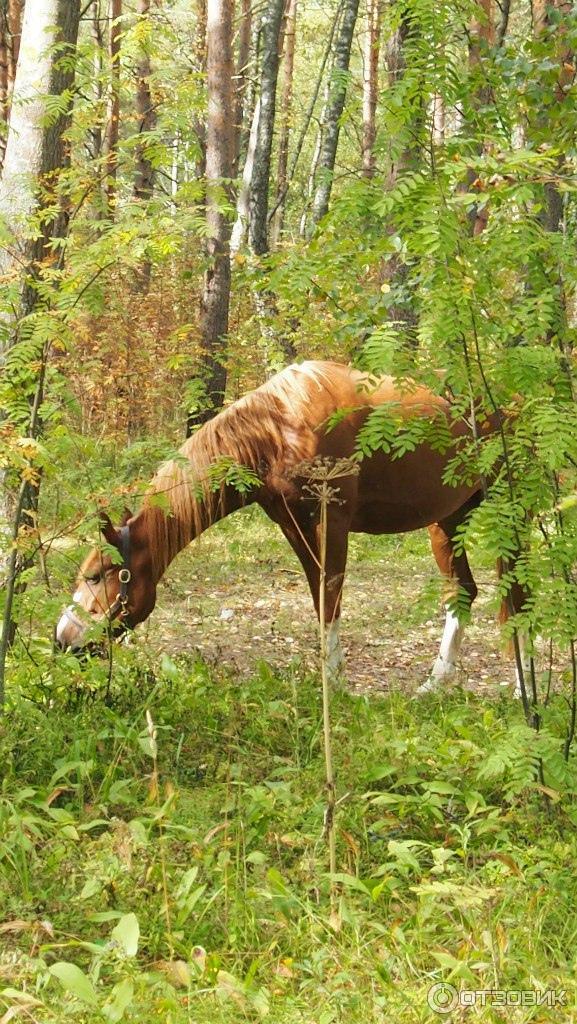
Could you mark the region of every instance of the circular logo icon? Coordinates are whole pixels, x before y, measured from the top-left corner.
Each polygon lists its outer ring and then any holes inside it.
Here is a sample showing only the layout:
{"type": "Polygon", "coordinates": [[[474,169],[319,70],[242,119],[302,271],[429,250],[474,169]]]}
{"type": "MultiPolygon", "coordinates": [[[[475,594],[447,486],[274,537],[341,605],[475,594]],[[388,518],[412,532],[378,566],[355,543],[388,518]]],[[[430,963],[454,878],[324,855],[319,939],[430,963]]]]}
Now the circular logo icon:
{"type": "Polygon", "coordinates": [[[458,1004],[458,994],[457,990],[453,985],[446,983],[438,983],[429,989],[427,995],[427,1001],[430,1008],[435,1012],[441,1014],[447,1014],[454,1010],[458,1004]]]}

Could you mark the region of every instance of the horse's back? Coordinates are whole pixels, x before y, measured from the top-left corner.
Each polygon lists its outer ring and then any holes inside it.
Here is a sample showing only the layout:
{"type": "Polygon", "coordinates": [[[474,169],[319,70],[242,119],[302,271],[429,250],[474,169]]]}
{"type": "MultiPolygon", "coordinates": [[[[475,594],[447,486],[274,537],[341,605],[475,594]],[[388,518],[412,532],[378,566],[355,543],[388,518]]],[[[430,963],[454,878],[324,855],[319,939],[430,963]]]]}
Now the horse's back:
{"type": "MultiPolygon", "coordinates": [[[[358,477],[350,480],[342,488],[351,504],[351,529],[358,532],[393,533],[414,530],[434,523],[453,513],[481,486],[475,482],[454,487],[444,483],[445,469],[456,451],[453,443],[444,452],[425,440],[400,458],[381,448],[362,460],[358,477]]],[[[311,361],[294,367],[294,371],[302,373],[310,383],[308,416],[316,436],[317,455],[346,459],[357,451],[359,434],[371,412],[381,406],[390,405],[392,417],[406,420],[416,417],[434,420],[441,414],[448,417],[450,430],[456,442],[469,432],[463,420],[450,421],[450,403],[424,386],[408,381],[401,386],[393,377],[376,378],[343,364],[319,361],[311,361]],[[330,416],[339,411],[343,414],[331,422],[330,416]]]]}

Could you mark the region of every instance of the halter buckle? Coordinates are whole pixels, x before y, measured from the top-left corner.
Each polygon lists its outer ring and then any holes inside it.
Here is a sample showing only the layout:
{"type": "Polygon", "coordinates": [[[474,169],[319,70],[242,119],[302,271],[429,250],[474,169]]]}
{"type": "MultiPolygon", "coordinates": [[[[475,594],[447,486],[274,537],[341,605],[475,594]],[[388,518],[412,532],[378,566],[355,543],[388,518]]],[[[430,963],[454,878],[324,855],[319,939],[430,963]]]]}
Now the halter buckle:
{"type": "Polygon", "coordinates": [[[126,585],[130,582],[131,578],[131,571],[126,568],[121,568],[119,572],[118,578],[120,583],[126,585]]]}

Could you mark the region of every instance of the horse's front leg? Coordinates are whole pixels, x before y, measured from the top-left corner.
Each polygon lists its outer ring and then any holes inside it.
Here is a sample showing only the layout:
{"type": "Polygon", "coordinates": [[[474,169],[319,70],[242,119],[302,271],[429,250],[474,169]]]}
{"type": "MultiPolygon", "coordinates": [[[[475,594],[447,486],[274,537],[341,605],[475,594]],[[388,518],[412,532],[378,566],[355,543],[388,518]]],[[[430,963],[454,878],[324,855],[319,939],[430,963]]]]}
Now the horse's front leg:
{"type": "MultiPolygon", "coordinates": [[[[326,655],[329,675],[334,685],[343,686],[345,681],[345,660],[340,641],[340,618],[342,591],[346,567],[348,543],[348,518],[338,516],[329,516],[327,531],[324,606],[324,622],[326,630],[326,655]]],[[[320,621],[320,595],[321,577],[319,523],[305,524],[290,517],[281,523],[281,528],[300,561],[308,581],[317,616],[320,621]]]]}

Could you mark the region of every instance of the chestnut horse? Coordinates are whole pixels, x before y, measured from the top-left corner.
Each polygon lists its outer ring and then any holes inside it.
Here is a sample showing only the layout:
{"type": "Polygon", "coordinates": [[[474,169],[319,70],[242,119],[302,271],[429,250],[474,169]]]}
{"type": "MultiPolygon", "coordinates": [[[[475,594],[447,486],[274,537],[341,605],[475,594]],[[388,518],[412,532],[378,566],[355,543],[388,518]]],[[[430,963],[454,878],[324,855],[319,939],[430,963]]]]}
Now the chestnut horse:
{"type": "MultiPolygon", "coordinates": [[[[86,640],[87,627],[94,621],[114,622],[113,631],[135,626],[150,615],[155,605],[157,584],[174,557],[205,529],[246,504],[256,501],[280,528],[302,564],[318,615],[319,609],[319,504],[308,496],[306,472],[298,466],[321,457],[335,461],[356,456],[359,431],[373,409],[386,403],[403,421],[415,417],[442,420],[450,432],[448,449],[443,453],[425,442],[398,458],[380,449],[359,461],[358,471],[338,478],[338,499],[327,506],[325,617],[328,628],[329,663],[334,677],[341,673],[343,661],[339,638],[339,620],[349,532],[398,533],[429,527],[434,556],[441,572],[471,605],[478,591],[464,551],[455,545],[456,533],[483,496],[480,479],[450,487],[443,476],[461,441],[471,440],[471,427],[465,420],[451,418],[449,402],[421,386],[400,390],[391,377],[369,383],[367,376],[345,365],[329,362],[308,362],[292,365],[215,416],[184,443],[177,459],[163,464],[153,479],[141,510],[116,529],[104,513],[101,526],[105,541],[119,551],[117,560],[97,547],[87,557],[80,570],[73,602],[58,621],[57,638],[62,647],[79,648],[86,640]],[[250,490],[242,494],[226,467],[244,467],[252,473],[250,490]],[[221,466],[220,484],[215,483],[215,467],[221,466]]],[[[439,653],[423,689],[431,689],[454,673],[463,634],[463,622],[448,608],[439,653]]]]}

